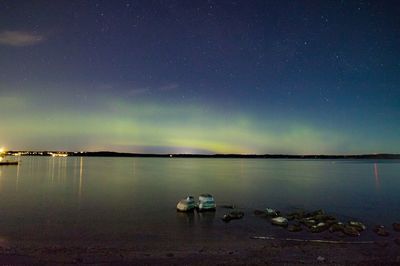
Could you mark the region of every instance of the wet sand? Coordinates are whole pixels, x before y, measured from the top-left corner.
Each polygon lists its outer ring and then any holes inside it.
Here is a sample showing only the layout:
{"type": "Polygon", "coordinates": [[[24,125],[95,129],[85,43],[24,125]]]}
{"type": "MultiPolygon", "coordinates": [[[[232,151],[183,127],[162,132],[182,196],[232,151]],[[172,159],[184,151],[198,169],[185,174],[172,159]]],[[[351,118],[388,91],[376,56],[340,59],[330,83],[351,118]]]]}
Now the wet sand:
{"type": "MultiPolygon", "coordinates": [[[[374,243],[366,244],[341,244],[296,242],[279,239],[272,240],[252,239],[252,234],[244,231],[240,232],[235,231],[230,233],[224,232],[213,238],[206,237],[190,239],[170,236],[160,237],[156,240],[150,236],[146,239],[146,234],[142,235],[142,241],[131,241],[89,242],[48,243],[23,241],[11,243],[1,241],[0,256],[0,263],[15,265],[38,264],[74,264],[83,265],[87,264],[104,265],[112,264],[117,265],[125,264],[146,265],[298,265],[302,264],[309,265],[317,264],[328,265],[400,265],[400,245],[395,244],[394,239],[400,236],[400,233],[394,233],[387,237],[375,238],[374,243]]],[[[331,239],[328,233],[314,238],[331,239]]],[[[345,237],[343,241],[358,241],[361,239],[345,237]]],[[[295,239],[303,235],[295,233],[295,239]]]]}

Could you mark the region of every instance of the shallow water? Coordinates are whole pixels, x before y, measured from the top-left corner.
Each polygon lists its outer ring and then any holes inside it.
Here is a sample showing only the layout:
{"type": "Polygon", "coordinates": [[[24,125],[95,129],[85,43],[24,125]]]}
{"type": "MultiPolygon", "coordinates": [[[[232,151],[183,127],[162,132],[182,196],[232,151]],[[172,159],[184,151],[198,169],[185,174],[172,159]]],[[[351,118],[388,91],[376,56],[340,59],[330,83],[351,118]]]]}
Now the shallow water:
{"type": "Polygon", "coordinates": [[[328,212],[343,217],[354,217],[368,224],[381,223],[389,225],[393,222],[400,220],[400,160],[308,160],[220,159],[158,158],[113,158],[79,157],[56,158],[50,157],[21,157],[21,164],[17,166],[0,166],[0,237],[13,240],[48,242],[57,241],[119,241],[150,240],[201,237],[207,232],[208,237],[218,238],[221,233],[234,228],[250,233],[260,230],[265,222],[256,217],[251,217],[252,209],[272,207],[285,211],[300,208],[312,210],[322,208],[328,212]],[[246,212],[245,220],[226,225],[219,219],[226,210],[219,208],[216,213],[194,214],[186,215],[175,211],[176,202],[188,195],[197,196],[205,192],[213,194],[218,205],[234,203],[246,212]]]}

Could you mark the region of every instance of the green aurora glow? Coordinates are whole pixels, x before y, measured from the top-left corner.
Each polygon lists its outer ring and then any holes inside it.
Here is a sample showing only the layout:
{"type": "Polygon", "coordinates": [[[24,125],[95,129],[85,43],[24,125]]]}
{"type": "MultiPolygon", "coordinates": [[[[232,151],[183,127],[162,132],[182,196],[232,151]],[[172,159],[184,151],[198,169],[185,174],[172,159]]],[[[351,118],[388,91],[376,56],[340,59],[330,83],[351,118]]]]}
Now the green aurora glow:
{"type": "MultiPolygon", "coordinates": [[[[346,147],[352,153],[352,145],[357,146],[357,138],[352,138],[342,132],[331,132],[306,121],[296,120],[280,122],[276,119],[266,119],[261,123],[251,116],[240,112],[232,113],[228,116],[210,108],[205,110],[203,106],[190,105],[190,106],[153,103],[142,103],[134,105],[129,105],[120,100],[109,100],[101,110],[92,110],[84,115],[78,110],[54,109],[50,112],[39,107],[35,107],[33,103],[19,98],[8,97],[0,99],[1,106],[13,113],[13,116],[3,118],[0,136],[5,146],[14,149],[25,149],[44,150],[48,149],[69,150],[114,150],[128,152],[194,153],[235,153],[254,154],[269,153],[330,154],[338,152],[338,147],[346,147]]],[[[375,145],[365,145],[363,151],[368,152],[373,151],[375,145]]]]}

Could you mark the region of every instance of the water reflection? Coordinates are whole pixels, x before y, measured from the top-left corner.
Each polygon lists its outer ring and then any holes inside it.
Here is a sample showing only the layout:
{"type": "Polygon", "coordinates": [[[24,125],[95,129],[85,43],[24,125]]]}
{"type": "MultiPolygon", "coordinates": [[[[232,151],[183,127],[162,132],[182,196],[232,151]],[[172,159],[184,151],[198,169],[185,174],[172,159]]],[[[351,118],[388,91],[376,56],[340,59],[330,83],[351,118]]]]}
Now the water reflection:
{"type": "Polygon", "coordinates": [[[195,215],[194,211],[190,211],[192,212],[177,212],[177,220],[179,224],[187,226],[188,224],[191,227],[193,227],[195,223],[195,215]]]}
{"type": "Polygon", "coordinates": [[[397,190],[400,184],[398,177],[400,164],[381,162],[373,165],[359,162],[333,163],[322,161],[190,159],[126,158],[98,158],[76,157],[59,158],[49,157],[23,157],[21,165],[17,167],[0,167],[0,209],[2,213],[2,231],[22,237],[30,230],[39,232],[49,220],[49,228],[62,226],[62,230],[55,230],[47,235],[36,234],[36,239],[46,240],[50,237],[62,237],[74,232],[74,226],[79,226],[83,231],[94,234],[107,230],[120,234],[123,227],[133,230],[146,227],[150,230],[168,232],[175,230],[183,234],[200,233],[208,227],[218,230],[226,226],[220,219],[221,213],[210,212],[176,213],[174,209],[178,200],[188,194],[196,195],[206,192],[213,194],[218,204],[236,204],[246,210],[256,209],[271,206],[282,210],[294,204],[309,209],[323,208],[330,212],[335,212],[361,219],[366,218],[372,220],[385,219],[389,220],[399,213],[399,194],[397,190]],[[385,184],[381,186],[381,177],[385,178],[385,184]]]}
{"type": "Polygon", "coordinates": [[[21,194],[22,197],[26,195],[28,190],[36,197],[40,197],[40,195],[53,200],[49,204],[63,204],[79,209],[79,206],[83,193],[84,180],[83,179],[84,171],[83,158],[79,157],[24,157],[21,164],[13,174],[13,184],[16,186],[15,191],[21,194]]]}
{"type": "Polygon", "coordinates": [[[375,182],[376,190],[380,190],[380,179],[379,174],[378,167],[377,163],[374,163],[374,170],[375,182]]]}
{"type": "Polygon", "coordinates": [[[54,183],[54,179],[55,165],[55,158],[53,157],[48,161],[49,165],[49,169],[48,167],[49,171],[47,172],[49,172],[49,176],[51,180],[51,183],[54,183]]]}
{"type": "Polygon", "coordinates": [[[198,225],[205,226],[211,226],[215,222],[216,212],[214,211],[206,211],[204,212],[192,211],[190,212],[178,212],[176,213],[177,221],[179,225],[183,225],[191,227],[198,225]]]}
{"type": "Polygon", "coordinates": [[[19,182],[20,176],[20,164],[19,164],[15,166],[0,166],[0,192],[3,192],[12,191],[13,193],[18,191],[19,182]],[[15,176],[15,179],[9,176],[15,176]]]}
{"type": "Polygon", "coordinates": [[[198,212],[198,215],[200,219],[200,222],[202,225],[209,226],[213,224],[215,219],[216,213],[215,211],[207,211],[205,212],[198,212]]]}
{"type": "Polygon", "coordinates": [[[16,194],[18,191],[19,182],[20,168],[20,164],[17,165],[16,181],[16,194]]]}
{"type": "Polygon", "coordinates": [[[82,187],[83,177],[82,179],[83,175],[83,157],[80,157],[79,175],[79,185],[78,190],[79,202],[81,201],[82,193],[82,187]]]}
{"type": "MultiPolygon", "coordinates": [[[[48,160],[47,169],[48,175],[47,175],[49,180],[51,184],[55,184],[57,183],[62,184],[66,182],[68,178],[68,171],[67,173],[68,167],[68,159],[65,157],[49,157],[48,160]]],[[[34,169],[30,169],[31,172],[34,169]]]]}

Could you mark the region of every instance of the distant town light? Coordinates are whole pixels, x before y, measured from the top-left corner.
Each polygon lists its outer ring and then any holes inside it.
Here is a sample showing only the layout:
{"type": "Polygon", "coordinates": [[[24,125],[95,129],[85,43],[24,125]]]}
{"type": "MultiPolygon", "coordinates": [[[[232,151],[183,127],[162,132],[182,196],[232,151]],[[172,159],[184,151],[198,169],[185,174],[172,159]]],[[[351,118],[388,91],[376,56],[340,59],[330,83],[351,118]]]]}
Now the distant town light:
{"type": "Polygon", "coordinates": [[[55,153],[49,152],[49,154],[53,157],[66,157],[69,155],[66,153],[55,153]]]}

